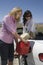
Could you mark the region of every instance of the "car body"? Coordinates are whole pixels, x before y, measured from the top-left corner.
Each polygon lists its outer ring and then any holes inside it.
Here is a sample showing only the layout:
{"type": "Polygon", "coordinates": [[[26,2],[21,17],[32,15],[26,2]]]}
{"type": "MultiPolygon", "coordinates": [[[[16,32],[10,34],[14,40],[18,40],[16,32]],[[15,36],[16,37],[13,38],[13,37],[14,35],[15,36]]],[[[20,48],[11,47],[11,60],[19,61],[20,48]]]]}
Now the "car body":
{"type": "Polygon", "coordinates": [[[35,43],[32,50],[34,60],[35,64],[36,65],[43,65],[43,40],[38,40],[36,41],[37,40],[34,41],[35,43]]]}

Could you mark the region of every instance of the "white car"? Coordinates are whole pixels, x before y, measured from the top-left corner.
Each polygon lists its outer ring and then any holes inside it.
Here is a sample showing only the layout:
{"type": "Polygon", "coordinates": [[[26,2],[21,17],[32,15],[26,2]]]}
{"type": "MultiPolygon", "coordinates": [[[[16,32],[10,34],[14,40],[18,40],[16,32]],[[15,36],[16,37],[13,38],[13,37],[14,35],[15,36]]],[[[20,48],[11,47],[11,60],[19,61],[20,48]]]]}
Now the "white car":
{"type": "Polygon", "coordinates": [[[43,40],[36,40],[34,41],[35,43],[32,50],[34,60],[35,64],[36,65],[43,65],[43,40]]]}
{"type": "Polygon", "coordinates": [[[31,45],[32,51],[29,56],[29,53],[28,55],[28,59],[27,62],[28,60],[28,65],[39,65],[43,65],[43,40],[29,40],[31,45]],[[29,58],[30,58],[30,59],[29,60],[29,58]],[[30,64],[29,63],[30,61],[30,64]]]}

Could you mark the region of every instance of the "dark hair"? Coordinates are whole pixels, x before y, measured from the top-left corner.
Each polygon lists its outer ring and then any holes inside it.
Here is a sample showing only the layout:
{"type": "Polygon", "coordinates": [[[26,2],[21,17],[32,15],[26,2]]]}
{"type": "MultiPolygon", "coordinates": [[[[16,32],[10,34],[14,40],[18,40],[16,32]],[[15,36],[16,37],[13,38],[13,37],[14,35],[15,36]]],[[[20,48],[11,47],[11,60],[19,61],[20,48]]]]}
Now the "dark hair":
{"type": "Polygon", "coordinates": [[[31,14],[30,10],[26,10],[24,13],[23,18],[23,22],[25,26],[27,19],[26,21],[26,17],[28,17],[32,18],[32,12],[31,14]]]}

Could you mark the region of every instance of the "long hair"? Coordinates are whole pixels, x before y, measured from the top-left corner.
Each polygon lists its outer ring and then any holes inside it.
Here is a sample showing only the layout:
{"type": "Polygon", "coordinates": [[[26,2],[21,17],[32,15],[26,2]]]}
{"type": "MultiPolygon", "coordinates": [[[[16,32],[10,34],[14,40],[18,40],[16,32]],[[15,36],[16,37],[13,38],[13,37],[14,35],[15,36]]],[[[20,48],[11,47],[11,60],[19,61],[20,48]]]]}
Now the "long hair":
{"type": "Polygon", "coordinates": [[[12,9],[9,14],[12,15],[14,15],[18,12],[22,12],[22,9],[18,7],[16,7],[12,9]]]}
{"type": "MultiPolygon", "coordinates": [[[[10,16],[14,16],[14,19],[17,15],[17,13],[21,12],[22,14],[22,9],[18,7],[16,7],[12,9],[9,14],[10,16]]],[[[18,17],[17,22],[19,22],[20,18],[19,19],[18,17]]]]}
{"type": "Polygon", "coordinates": [[[28,17],[32,18],[32,12],[31,14],[30,10],[26,10],[24,13],[23,18],[23,24],[25,25],[27,20],[26,17],[28,17]]]}

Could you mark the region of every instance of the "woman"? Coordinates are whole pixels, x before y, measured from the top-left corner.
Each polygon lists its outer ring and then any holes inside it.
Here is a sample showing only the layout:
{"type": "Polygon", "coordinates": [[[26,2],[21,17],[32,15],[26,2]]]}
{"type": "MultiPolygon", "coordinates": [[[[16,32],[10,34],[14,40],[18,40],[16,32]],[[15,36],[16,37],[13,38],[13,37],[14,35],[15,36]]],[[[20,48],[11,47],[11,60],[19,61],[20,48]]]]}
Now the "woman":
{"type": "Polygon", "coordinates": [[[36,32],[35,29],[34,22],[32,20],[32,14],[30,10],[26,10],[24,13],[23,18],[23,25],[24,23],[23,29],[23,33],[27,33],[25,32],[29,33],[31,38],[35,36],[32,34],[36,32]]]}
{"type": "MultiPolygon", "coordinates": [[[[35,28],[34,23],[32,20],[32,14],[30,10],[26,10],[23,15],[23,35],[25,33],[29,33],[30,34],[30,38],[33,39],[34,37],[34,35],[36,32],[35,28]]],[[[24,55],[22,56],[25,62],[25,65],[28,65],[26,64],[30,65],[34,65],[34,63],[32,62],[34,62],[32,53],[31,51],[28,55],[24,55]],[[27,56],[28,56],[28,57],[27,58],[27,56]]],[[[27,36],[27,38],[28,38],[28,37],[27,36]]],[[[30,44],[31,46],[31,43],[30,44]]]]}
{"type": "Polygon", "coordinates": [[[19,8],[13,8],[9,14],[4,17],[3,22],[2,29],[0,33],[0,46],[1,60],[1,65],[7,65],[7,60],[9,60],[9,61],[8,65],[13,65],[13,58],[14,50],[13,43],[13,39],[15,39],[17,41],[19,39],[25,42],[25,40],[24,40],[17,34],[16,30],[17,26],[17,22],[19,21],[22,14],[22,10],[19,8]]]}

